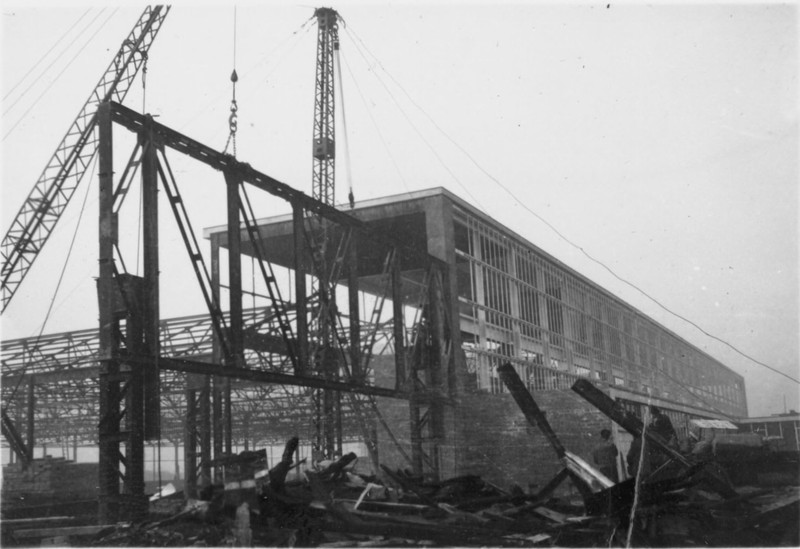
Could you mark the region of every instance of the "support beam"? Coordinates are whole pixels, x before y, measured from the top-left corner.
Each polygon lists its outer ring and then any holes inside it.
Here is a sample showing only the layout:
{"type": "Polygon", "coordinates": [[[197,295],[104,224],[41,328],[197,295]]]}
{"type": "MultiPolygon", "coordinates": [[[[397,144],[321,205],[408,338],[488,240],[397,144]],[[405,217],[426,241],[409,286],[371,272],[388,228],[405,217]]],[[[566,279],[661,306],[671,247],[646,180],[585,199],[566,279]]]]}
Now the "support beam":
{"type": "Polygon", "coordinates": [[[579,379],[572,385],[572,390],[582,397],[615,422],[635,437],[641,437],[644,431],[645,438],[667,455],[687,468],[692,464],[681,454],[671,447],[663,438],[649,430],[645,430],[642,422],[636,417],[620,408],[616,402],[587,380],[579,379]]]}
{"type": "Polygon", "coordinates": [[[203,380],[203,385],[200,391],[198,401],[200,424],[200,487],[204,488],[212,484],[212,479],[211,465],[212,459],[211,400],[211,375],[206,375],[203,380]]]}
{"type": "Polygon", "coordinates": [[[9,373],[2,376],[2,384],[6,386],[14,386],[21,381],[25,381],[30,378],[32,384],[41,386],[56,383],[82,381],[98,377],[100,372],[100,368],[95,366],[88,367],[60,370],[36,372],[35,378],[23,373],[9,373]]]}
{"type": "Polygon", "coordinates": [[[406,370],[405,349],[405,329],[403,313],[403,301],[401,271],[401,260],[399,250],[395,249],[393,252],[394,255],[390,273],[391,279],[392,298],[393,308],[393,333],[395,357],[395,371],[396,375],[395,386],[396,390],[403,390],[406,386],[408,375],[406,370]]]}
{"type": "Polygon", "coordinates": [[[99,324],[99,355],[100,359],[99,392],[99,520],[101,524],[116,522],[118,518],[119,476],[119,383],[118,378],[119,366],[115,359],[116,349],[114,332],[117,322],[114,312],[114,263],[113,252],[116,241],[116,217],[113,212],[113,153],[111,111],[108,102],[99,106],[97,112],[98,127],[99,203],[99,273],[97,281],[99,324]]]}
{"type": "Polygon", "coordinates": [[[364,382],[364,373],[361,366],[361,332],[359,290],[358,255],[358,239],[356,231],[351,231],[347,259],[348,292],[349,302],[349,323],[351,374],[352,380],[356,382],[364,382]]]}
{"type": "MultiPolygon", "coordinates": [[[[243,311],[241,249],[241,233],[239,211],[241,206],[239,191],[241,180],[231,172],[225,172],[228,235],[229,300],[230,322],[229,329],[230,357],[226,357],[232,362],[228,365],[239,367],[244,367],[243,321],[242,316],[243,311]]],[[[232,454],[232,436],[231,429],[232,425],[231,390],[228,378],[221,380],[218,393],[215,393],[215,403],[217,394],[222,398],[222,424],[224,435],[224,448],[227,455],[232,454]]],[[[215,450],[215,458],[220,456],[215,450]]],[[[215,382],[215,391],[217,387],[215,382]]]]}
{"type": "MultiPolygon", "coordinates": [[[[218,391],[219,380],[206,376],[200,388],[198,409],[201,415],[199,425],[200,462],[205,464],[209,463],[215,458],[220,457],[222,446],[222,411],[221,396],[218,391]]],[[[219,235],[211,238],[211,292],[214,303],[221,305],[220,276],[220,253],[221,245],[219,235]]],[[[212,344],[212,363],[221,364],[226,360],[223,354],[223,345],[219,333],[214,332],[212,344]]],[[[210,468],[204,464],[201,478],[203,482],[210,482],[210,468]]],[[[225,347],[230,353],[230,333],[224,335],[227,342],[225,347]]]]}
{"type": "MultiPolygon", "coordinates": [[[[248,164],[237,160],[232,156],[215,150],[201,143],[159,123],[153,121],[152,128],[163,145],[182,153],[217,170],[225,172],[232,171],[244,182],[290,203],[295,208],[301,208],[307,214],[315,214],[344,227],[354,229],[371,241],[385,246],[396,247],[408,258],[420,258],[427,263],[430,255],[405,244],[400,238],[387,234],[375,232],[364,222],[331,205],[325,204],[270,176],[257,171],[248,164]]],[[[145,123],[145,117],[135,111],[117,103],[111,102],[113,121],[133,131],[138,131],[145,123]]]]}
{"type": "Polygon", "coordinates": [[[36,408],[35,395],[35,382],[33,377],[31,377],[28,382],[27,389],[27,426],[27,436],[26,438],[27,442],[26,446],[27,450],[27,460],[30,461],[33,459],[33,455],[35,443],[35,412],[36,408]]]}
{"type": "Polygon", "coordinates": [[[225,172],[226,189],[228,253],[229,293],[229,309],[230,313],[229,336],[231,360],[233,366],[240,367],[244,366],[242,328],[242,281],[241,250],[241,233],[239,213],[239,191],[240,179],[230,172],[225,172]]]}
{"type": "Polygon", "coordinates": [[[549,441],[559,458],[563,458],[566,454],[566,450],[551,427],[544,414],[538,406],[520,379],[513,366],[509,363],[505,363],[497,368],[498,373],[501,380],[506,386],[526,418],[530,424],[538,427],[549,441]]]}
{"type": "Polygon", "coordinates": [[[161,368],[189,373],[208,374],[243,380],[265,383],[316,388],[401,399],[410,399],[410,393],[387,388],[339,381],[328,380],[322,377],[302,376],[278,372],[240,368],[232,368],[191,360],[165,357],[161,357],[159,361],[161,368]]]}
{"type": "MultiPolygon", "coordinates": [[[[145,130],[140,137],[140,143],[143,147],[143,152],[141,168],[142,180],[142,237],[144,280],[143,295],[144,301],[141,305],[144,351],[154,358],[160,356],[160,337],[159,324],[160,316],[159,293],[159,251],[158,194],[157,145],[153,140],[153,133],[145,130]]],[[[160,433],[160,384],[158,364],[155,360],[145,366],[143,371],[144,409],[144,435],[146,440],[157,440],[160,433]]]]}
{"type": "Polygon", "coordinates": [[[301,206],[293,203],[294,266],[295,287],[296,329],[297,342],[295,347],[297,354],[297,363],[295,374],[302,375],[308,372],[308,321],[306,276],[305,253],[306,249],[304,236],[305,232],[304,219],[304,213],[301,206]]]}
{"type": "Polygon", "coordinates": [[[187,498],[198,498],[197,473],[197,445],[197,411],[197,390],[188,386],[185,392],[186,404],[186,413],[184,425],[184,491],[187,498]]]}

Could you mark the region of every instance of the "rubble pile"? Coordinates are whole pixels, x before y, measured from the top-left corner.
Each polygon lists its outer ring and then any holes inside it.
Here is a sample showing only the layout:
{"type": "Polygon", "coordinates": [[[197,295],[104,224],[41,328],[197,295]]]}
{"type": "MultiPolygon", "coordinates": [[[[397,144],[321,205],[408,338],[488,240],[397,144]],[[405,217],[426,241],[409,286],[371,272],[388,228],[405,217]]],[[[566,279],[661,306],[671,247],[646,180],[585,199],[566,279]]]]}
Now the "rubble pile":
{"type": "MultiPolygon", "coordinates": [[[[634,478],[579,499],[553,496],[558,478],[537,493],[526,493],[517,486],[507,490],[472,475],[430,483],[407,471],[383,469],[379,477],[354,473],[355,455],[350,453],[333,462],[323,462],[288,480],[286,473],[298,465],[290,462],[298,439],[288,441],[283,460],[267,471],[253,471],[254,485],[234,480],[205,491],[206,500],[189,500],[179,512],[157,521],[116,526],[97,533],[92,546],[202,546],[339,547],[424,546],[567,547],[627,546],[629,534],[631,546],[729,547],[734,546],[797,546],[800,487],[767,488],[741,487],[735,496],[722,496],[700,467],[671,478],[642,484],[637,495],[634,478]],[[631,518],[634,497],[639,497],[635,515],[631,518]]],[[[240,467],[252,456],[234,456],[240,467]]],[[[182,498],[179,492],[168,497],[182,498]]]]}
{"type": "MultiPolygon", "coordinates": [[[[147,521],[76,530],[71,538],[67,529],[59,530],[61,545],[180,547],[192,546],[277,547],[484,547],[727,547],[800,546],[800,486],[735,486],[723,466],[710,454],[685,454],[676,450],[664,437],[647,429],[638,418],[622,411],[604,394],[588,383],[576,382],[573,389],[641,441],[637,476],[617,483],[565,448],[541,411],[510,365],[497,369],[526,419],[543,432],[563,467],[542,489],[527,492],[517,486],[499,487],[474,474],[435,482],[405,470],[394,470],[384,466],[375,475],[357,473],[357,455],[350,453],[333,460],[310,464],[292,461],[300,441],[296,437],[287,441],[281,460],[267,468],[266,452],[246,452],[214,461],[214,465],[223,472],[222,481],[202,489],[199,499],[189,499],[170,485],[150,497],[150,515],[147,521]],[[558,487],[571,481],[574,496],[563,496],[558,487]]],[[[14,531],[4,538],[4,545],[31,540],[31,530],[14,531]]]]}

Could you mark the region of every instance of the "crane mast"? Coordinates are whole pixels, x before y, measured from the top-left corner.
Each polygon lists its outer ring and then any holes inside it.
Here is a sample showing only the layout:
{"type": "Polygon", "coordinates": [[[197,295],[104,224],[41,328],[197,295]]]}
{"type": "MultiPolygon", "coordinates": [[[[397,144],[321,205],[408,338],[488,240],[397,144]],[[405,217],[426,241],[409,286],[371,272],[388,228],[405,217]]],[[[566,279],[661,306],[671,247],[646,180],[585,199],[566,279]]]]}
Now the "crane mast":
{"type": "Polygon", "coordinates": [[[154,7],[148,5],[105,71],[77,116],[70,126],[12,223],[1,244],[2,266],[0,273],[2,280],[2,310],[4,311],[52,232],[80,182],[97,150],[97,138],[95,134],[96,118],[95,114],[99,104],[111,100],[122,103],[138,71],[147,58],[147,54],[170,8],[158,5],[154,7]]]}
{"type": "Polygon", "coordinates": [[[318,8],[315,13],[317,18],[318,26],[314,128],[313,153],[313,183],[312,196],[325,204],[334,205],[335,197],[335,157],[334,56],[339,49],[338,26],[338,13],[330,8],[318,8]]]}
{"type": "MultiPolygon", "coordinates": [[[[330,8],[318,8],[315,12],[318,26],[313,147],[312,197],[332,207],[335,203],[335,83],[334,62],[339,49],[338,28],[339,13],[330,8]]],[[[328,222],[313,214],[309,220],[316,274],[312,279],[312,295],[316,296],[317,307],[310,325],[312,346],[311,352],[316,370],[329,379],[337,379],[339,370],[335,347],[336,326],[333,313],[336,309],[335,283],[329,256],[330,237],[328,222]]],[[[328,390],[315,390],[312,395],[314,431],[312,445],[317,458],[331,458],[337,450],[341,451],[341,406],[339,393],[328,390]]]]}

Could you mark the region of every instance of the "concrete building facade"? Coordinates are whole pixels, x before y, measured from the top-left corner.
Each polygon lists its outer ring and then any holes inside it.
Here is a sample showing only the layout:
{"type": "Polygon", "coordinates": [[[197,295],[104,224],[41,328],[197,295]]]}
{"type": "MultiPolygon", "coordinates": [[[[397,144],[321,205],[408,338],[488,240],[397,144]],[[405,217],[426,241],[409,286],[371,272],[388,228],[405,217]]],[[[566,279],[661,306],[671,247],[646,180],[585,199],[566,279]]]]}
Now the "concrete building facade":
{"type": "MultiPolygon", "coordinates": [[[[586,377],[638,415],[648,403],[666,410],[680,435],[685,435],[689,418],[746,418],[747,408],[743,377],[447,190],[438,188],[361,202],[347,212],[378,231],[384,231],[408,245],[423,249],[447,266],[445,281],[451,343],[455,350],[447,370],[446,390],[451,400],[443,412],[443,435],[436,441],[438,466],[442,477],[471,473],[507,483],[542,484],[559,466],[543,437],[527,424],[497,376],[496,366],[510,361],[568,447],[588,459],[602,427],[612,427],[623,456],[631,438],[569,389],[575,380],[586,377]]],[[[258,220],[262,233],[277,265],[292,266],[287,246],[280,243],[292,234],[289,217],[258,220]]],[[[407,403],[378,398],[385,419],[393,426],[395,440],[409,441],[407,403]]],[[[423,277],[413,264],[405,264],[402,270],[404,294],[403,307],[414,313],[413,288],[423,277]]],[[[375,360],[375,383],[394,379],[393,360],[375,360]]],[[[382,461],[402,467],[402,462],[387,439],[378,434],[382,461]]],[[[361,290],[369,293],[379,269],[378,265],[362,268],[361,290]]],[[[224,238],[224,227],[207,229],[208,239],[224,238]]]]}

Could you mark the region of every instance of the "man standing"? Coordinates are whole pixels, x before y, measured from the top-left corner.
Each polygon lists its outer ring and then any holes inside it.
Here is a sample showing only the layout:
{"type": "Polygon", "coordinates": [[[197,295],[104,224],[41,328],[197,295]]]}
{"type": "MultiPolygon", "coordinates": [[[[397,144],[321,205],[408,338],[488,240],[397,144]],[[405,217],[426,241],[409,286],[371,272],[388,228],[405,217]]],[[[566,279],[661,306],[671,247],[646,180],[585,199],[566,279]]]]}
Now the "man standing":
{"type": "Polygon", "coordinates": [[[601,442],[596,446],[592,452],[592,456],[594,461],[601,473],[607,477],[615,483],[618,483],[617,462],[618,449],[610,438],[611,434],[610,430],[606,429],[600,430],[601,442]]]}
{"type": "Polygon", "coordinates": [[[668,416],[655,406],[650,406],[650,411],[652,419],[649,428],[653,433],[657,434],[668,444],[674,448],[677,444],[677,434],[668,416]]]}
{"type": "MultiPolygon", "coordinates": [[[[672,448],[677,449],[678,445],[678,441],[677,434],[671,422],[670,418],[655,406],[650,405],[651,422],[648,428],[651,432],[659,436],[672,448]]],[[[658,468],[668,461],[667,455],[660,451],[655,450],[650,457],[651,464],[654,469],[658,468]]]]}

